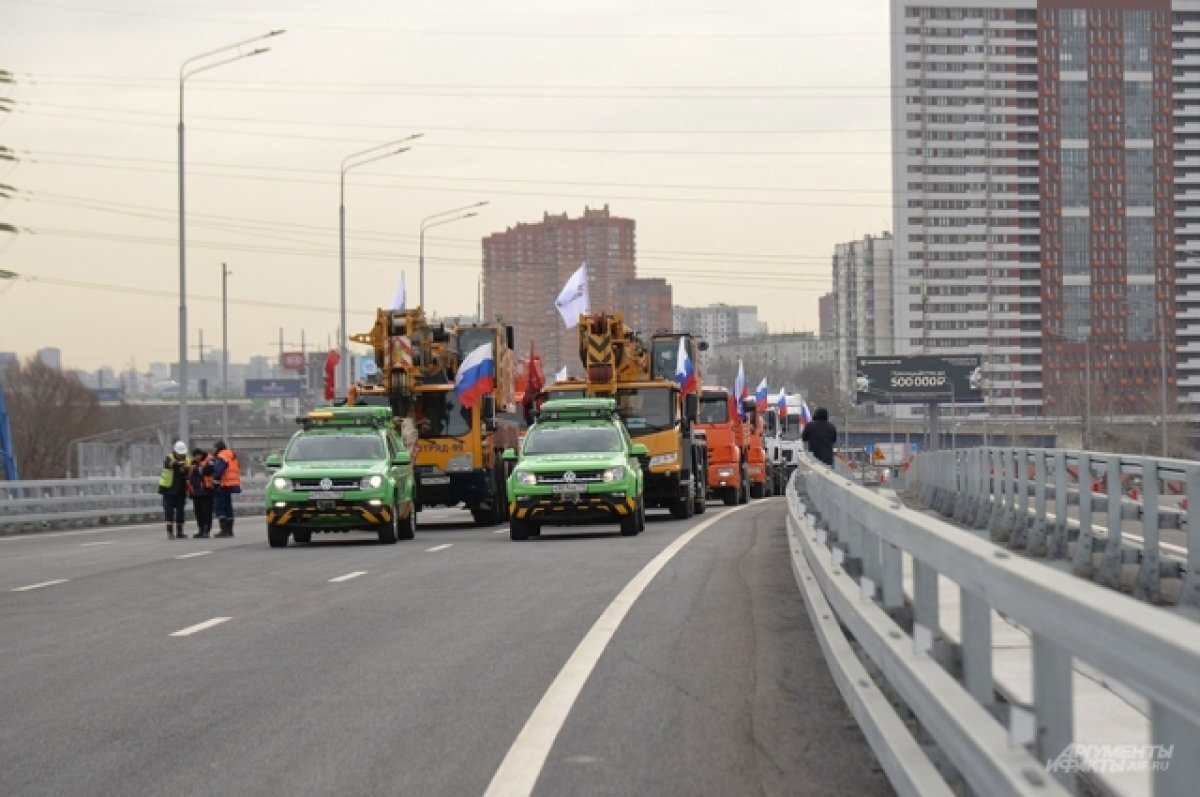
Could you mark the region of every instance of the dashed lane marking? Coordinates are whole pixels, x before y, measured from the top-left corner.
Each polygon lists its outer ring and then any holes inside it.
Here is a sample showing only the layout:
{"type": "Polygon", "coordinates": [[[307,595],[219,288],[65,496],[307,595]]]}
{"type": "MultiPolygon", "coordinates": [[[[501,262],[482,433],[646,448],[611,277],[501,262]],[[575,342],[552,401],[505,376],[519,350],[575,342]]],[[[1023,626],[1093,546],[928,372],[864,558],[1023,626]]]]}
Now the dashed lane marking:
{"type": "Polygon", "coordinates": [[[90,547],[114,544],[114,541],[101,541],[97,542],[79,543],[80,547],[90,547]]]}
{"type": "Polygon", "coordinates": [[[189,636],[220,624],[232,619],[231,617],[216,617],[211,619],[173,633],[169,636],[176,637],[182,637],[189,636]]]}
{"type": "Polygon", "coordinates": [[[64,583],[67,583],[68,579],[58,579],[11,589],[12,592],[21,592],[28,591],[64,583]]]}
{"type": "Polygon", "coordinates": [[[445,544],[426,549],[426,552],[436,552],[444,550],[452,547],[452,544],[445,544]]]}
{"type": "Polygon", "coordinates": [[[337,577],[329,579],[329,583],[337,583],[344,582],[363,575],[366,575],[368,571],[356,571],[351,573],[337,577]]]}
{"type": "Polygon", "coordinates": [[[176,559],[186,559],[203,556],[210,555],[213,551],[206,550],[204,551],[193,552],[173,557],[176,559]]]}

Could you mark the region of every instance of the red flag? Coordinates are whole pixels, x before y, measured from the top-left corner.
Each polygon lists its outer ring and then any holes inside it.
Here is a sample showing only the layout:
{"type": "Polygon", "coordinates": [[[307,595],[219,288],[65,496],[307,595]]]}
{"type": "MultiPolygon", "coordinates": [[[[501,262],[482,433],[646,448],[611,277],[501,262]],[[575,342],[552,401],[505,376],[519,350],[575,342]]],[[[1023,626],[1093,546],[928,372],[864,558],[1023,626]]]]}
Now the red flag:
{"type": "Polygon", "coordinates": [[[336,393],[336,370],[337,366],[340,362],[340,356],[336,350],[330,350],[325,359],[324,364],[324,396],[325,400],[334,400],[336,393]]]}
{"type": "Polygon", "coordinates": [[[542,373],[541,361],[536,354],[533,342],[531,340],[531,351],[529,360],[527,361],[526,374],[526,388],[525,392],[527,396],[533,396],[542,391],[544,384],[544,376],[542,373]]]}

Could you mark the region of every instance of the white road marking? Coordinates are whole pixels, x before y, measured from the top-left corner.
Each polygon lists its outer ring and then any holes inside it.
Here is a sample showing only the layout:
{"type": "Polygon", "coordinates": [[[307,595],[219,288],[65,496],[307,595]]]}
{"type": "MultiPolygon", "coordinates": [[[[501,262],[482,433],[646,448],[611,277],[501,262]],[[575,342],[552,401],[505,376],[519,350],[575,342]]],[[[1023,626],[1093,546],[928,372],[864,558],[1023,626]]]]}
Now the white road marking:
{"type": "Polygon", "coordinates": [[[367,574],[368,571],[356,571],[345,575],[329,579],[329,583],[337,583],[346,581],[367,574]]]}
{"type": "Polygon", "coordinates": [[[102,534],[118,531],[158,530],[162,527],[156,523],[122,526],[107,526],[91,529],[54,532],[40,532],[28,534],[8,535],[0,536],[0,543],[11,542],[52,540],[56,538],[102,534]]]}
{"type": "Polygon", "coordinates": [[[231,617],[216,617],[195,625],[170,634],[173,637],[181,637],[188,636],[207,629],[232,619],[231,617]]]}
{"type": "MultiPolygon", "coordinates": [[[[1178,555],[1186,558],[1187,554],[1187,549],[1183,547],[1160,541],[1159,546],[1161,550],[1178,555]]],[[[1145,542],[1144,537],[1127,532],[1122,532],[1122,536],[1128,539],[1136,542],[1144,546],[1145,542]]]]}
{"type": "Polygon", "coordinates": [[[507,797],[530,794],[543,768],[549,752],[586,681],[626,615],[645,589],[672,558],[696,536],[710,526],[731,514],[755,504],[748,504],[723,512],[703,522],[681,535],[641,570],[622,590],[597,620],[563,667],[521,730],[495,774],[484,797],[507,797]]]}
{"type": "Polygon", "coordinates": [[[496,529],[491,533],[498,534],[505,533],[509,529],[501,527],[503,528],[500,528],[496,529]]]}
{"type": "Polygon", "coordinates": [[[203,551],[193,552],[173,557],[176,559],[185,559],[208,555],[212,554],[212,551],[207,550],[203,551]]]}
{"type": "Polygon", "coordinates": [[[452,544],[444,544],[427,549],[426,548],[426,552],[436,552],[444,550],[452,547],[452,544]]]}
{"type": "Polygon", "coordinates": [[[25,586],[12,589],[12,592],[21,592],[28,591],[58,584],[67,583],[68,579],[58,579],[25,586]]]}
{"type": "Polygon", "coordinates": [[[80,547],[91,547],[105,545],[111,545],[115,541],[106,541],[83,543],[79,543],[80,547]]]}

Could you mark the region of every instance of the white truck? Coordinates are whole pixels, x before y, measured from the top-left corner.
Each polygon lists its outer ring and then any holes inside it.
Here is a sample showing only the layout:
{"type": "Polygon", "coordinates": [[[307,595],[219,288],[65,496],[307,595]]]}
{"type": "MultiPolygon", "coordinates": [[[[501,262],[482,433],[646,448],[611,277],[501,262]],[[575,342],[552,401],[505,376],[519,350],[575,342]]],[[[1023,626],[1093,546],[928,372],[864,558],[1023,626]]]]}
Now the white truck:
{"type": "Polygon", "coordinates": [[[798,461],[799,454],[804,445],[800,438],[802,429],[800,423],[802,400],[801,394],[785,394],[786,414],[781,416],[778,406],[779,393],[768,395],[768,409],[764,416],[765,425],[764,442],[768,464],[769,477],[772,481],[773,494],[782,495],[798,461]]]}

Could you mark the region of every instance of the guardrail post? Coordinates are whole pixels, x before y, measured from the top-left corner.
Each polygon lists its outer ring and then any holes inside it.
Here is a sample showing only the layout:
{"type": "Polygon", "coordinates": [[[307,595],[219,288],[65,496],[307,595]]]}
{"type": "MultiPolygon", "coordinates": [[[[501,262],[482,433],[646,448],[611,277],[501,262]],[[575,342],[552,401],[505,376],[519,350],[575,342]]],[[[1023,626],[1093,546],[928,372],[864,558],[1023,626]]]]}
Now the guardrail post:
{"type": "Polygon", "coordinates": [[[1070,488],[1070,479],[1066,466],[1066,453],[1060,450],[1053,454],[1055,476],[1054,481],[1055,520],[1051,526],[1046,553],[1047,558],[1054,559],[1067,558],[1069,547],[1068,505],[1070,488]]]}
{"type": "Polygon", "coordinates": [[[1012,490],[1013,510],[1011,516],[1009,548],[1026,548],[1028,543],[1028,478],[1027,474],[1028,460],[1027,452],[1022,449],[1014,451],[1012,490]]]}
{"type": "Polygon", "coordinates": [[[881,541],[882,557],[882,599],[885,610],[892,612],[904,606],[903,579],[903,554],[900,548],[887,541],[881,541]]]}
{"type": "Polygon", "coordinates": [[[992,669],[992,646],[991,609],[985,599],[960,586],[961,634],[961,658],[963,677],[968,692],[984,706],[990,706],[994,701],[992,669]]]}
{"type": "Polygon", "coordinates": [[[1005,528],[1006,502],[1007,497],[1004,492],[1006,481],[1005,477],[1008,459],[1004,450],[997,449],[994,455],[991,483],[992,503],[991,512],[987,527],[993,542],[1002,541],[1008,537],[1003,533],[1005,528]]]}
{"type": "Polygon", "coordinates": [[[1072,573],[1082,577],[1091,577],[1093,570],[1093,558],[1094,546],[1092,512],[1091,461],[1088,452],[1081,452],[1078,459],[1079,533],[1072,561],[1072,573]]]}
{"type": "Polygon", "coordinates": [[[1179,717],[1168,707],[1153,702],[1150,707],[1150,734],[1153,777],[1152,793],[1156,795],[1172,795],[1195,794],[1200,775],[1200,737],[1195,728],[1179,717]]]}
{"type": "Polygon", "coordinates": [[[914,621],[914,640],[917,635],[915,626],[919,625],[929,630],[932,646],[931,655],[946,667],[946,648],[940,624],[939,607],[939,574],[934,568],[913,557],[913,599],[914,621]]]}
{"type": "MultiPolygon", "coordinates": [[[[1031,651],[1032,665],[1034,709],[1038,726],[1035,752],[1041,761],[1050,761],[1058,757],[1073,741],[1073,714],[1072,657],[1066,650],[1037,632],[1031,632],[1032,647],[1031,651]]],[[[1069,767],[1057,767],[1054,776],[1067,789],[1074,789],[1074,776],[1069,767]]]]}
{"type": "Polygon", "coordinates": [[[1034,513],[1030,521],[1028,539],[1026,549],[1029,554],[1042,557],[1046,554],[1047,514],[1046,482],[1047,472],[1046,451],[1039,449],[1032,454],[1034,465],[1034,513]]]}
{"type": "Polygon", "coordinates": [[[1106,459],[1106,518],[1107,532],[1102,563],[1096,579],[1101,585],[1115,589],[1119,587],[1123,558],[1124,546],[1122,532],[1123,528],[1122,505],[1123,492],[1121,482],[1121,461],[1119,456],[1111,456],[1106,459]]]}
{"type": "Polygon", "coordinates": [[[1186,515],[1188,554],[1187,574],[1184,581],[1179,603],[1183,605],[1200,606],[1200,522],[1193,523],[1192,511],[1200,512],[1200,467],[1188,466],[1186,473],[1186,490],[1187,510],[1186,515]]]}
{"type": "Polygon", "coordinates": [[[972,520],[972,525],[977,529],[985,529],[988,525],[993,508],[991,482],[992,452],[986,449],[981,451],[977,463],[978,468],[977,477],[978,490],[977,495],[977,504],[975,514],[972,520]]]}
{"type": "Polygon", "coordinates": [[[1142,514],[1143,556],[1140,564],[1134,591],[1135,597],[1155,603],[1161,601],[1160,580],[1160,566],[1161,554],[1159,540],[1160,533],[1159,524],[1159,485],[1158,464],[1156,460],[1147,459],[1143,461],[1142,474],[1142,514]]]}
{"type": "Polygon", "coordinates": [[[955,498],[952,515],[953,519],[961,523],[965,523],[968,517],[973,498],[973,458],[974,452],[968,451],[959,452],[958,460],[959,476],[959,489],[955,498]]]}
{"type": "Polygon", "coordinates": [[[869,579],[873,586],[868,590],[860,583],[863,592],[869,592],[869,597],[873,599],[877,596],[881,581],[880,550],[880,537],[864,524],[859,527],[862,543],[862,578],[869,579]]]}

